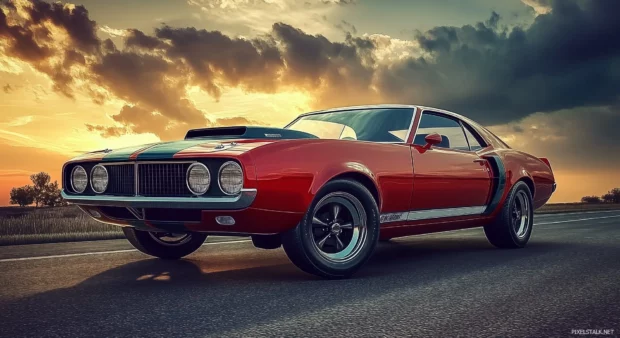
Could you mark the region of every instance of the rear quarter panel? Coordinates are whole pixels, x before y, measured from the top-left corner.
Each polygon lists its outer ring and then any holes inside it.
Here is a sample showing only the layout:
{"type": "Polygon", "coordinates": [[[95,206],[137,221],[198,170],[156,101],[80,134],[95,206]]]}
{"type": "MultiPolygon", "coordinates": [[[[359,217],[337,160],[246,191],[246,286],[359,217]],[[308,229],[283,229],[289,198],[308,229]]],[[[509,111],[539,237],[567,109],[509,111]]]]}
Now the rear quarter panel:
{"type": "Polygon", "coordinates": [[[314,140],[286,140],[265,145],[248,152],[254,164],[258,193],[252,208],[256,208],[289,212],[305,212],[320,189],[330,180],[342,174],[353,173],[364,175],[372,181],[377,188],[379,196],[379,205],[381,213],[408,210],[413,183],[412,162],[408,144],[387,144],[358,141],[312,139],[314,140]]]}
{"type": "Polygon", "coordinates": [[[544,205],[552,195],[555,179],[551,168],[535,156],[519,151],[511,149],[503,149],[496,152],[501,157],[506,169],[507,188],[506,191],[509,192],[513,185],[520,180],[529,179],[534,183],[533,200],[534,208],[538,208],[544,205]]]}

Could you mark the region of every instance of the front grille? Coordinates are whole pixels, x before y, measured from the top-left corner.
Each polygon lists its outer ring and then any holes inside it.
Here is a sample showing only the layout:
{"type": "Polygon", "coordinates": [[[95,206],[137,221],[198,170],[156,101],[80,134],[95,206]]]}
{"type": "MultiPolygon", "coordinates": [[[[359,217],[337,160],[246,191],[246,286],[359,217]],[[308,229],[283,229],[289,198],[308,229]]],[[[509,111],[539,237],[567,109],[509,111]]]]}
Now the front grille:
{"type": "MultiPolygon", "coordinates": [[[[211,185],[205,196],[214,197],[226,197],[217,184],[217,174],[220,168],[229,159],[209,158],[209,160],[172,162],[150,162],[146,161],[119,163],[100,163],[108,170],[109,180],[108,186],[103,195],[116,196],[172,197],[194,197],[187,187],[186,178],[188,167],[194,163],[201,163],[208,167],[211,174],[211,185]]],[[[63,186],[67,194],[76,195],[70,188],[70,172],[77,165],[82,165],[89,174],[97,162],[67,164],[63,173],[63,186]]],[[[93,196],[97,195],[89,185],[83,195],[93,196]]]]}
{"type": "Polygon", "coordinates": [[[154,197],[158,196],[175,197],[188,197],[192,195],[187,187],[186,180],[186,173],[191,163],[140,163],[138,166],[138,194],[141,196],[154,197]]]}
{"type": "Polygon", "coordinates": [[[110,195],[131,196],[135,195],[135,173],[133,164],[124,164],[122,165],[106,165],[105,168],[107,169],[109,176],[109,182],[108,187],[105,193],[110,195]]]}

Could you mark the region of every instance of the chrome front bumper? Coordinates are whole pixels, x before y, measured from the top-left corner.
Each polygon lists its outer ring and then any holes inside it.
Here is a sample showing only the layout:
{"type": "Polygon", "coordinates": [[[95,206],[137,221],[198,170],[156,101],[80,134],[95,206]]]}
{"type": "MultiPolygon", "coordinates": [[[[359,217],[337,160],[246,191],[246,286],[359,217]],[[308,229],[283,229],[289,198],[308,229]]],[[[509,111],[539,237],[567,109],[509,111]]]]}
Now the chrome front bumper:
{"type": "Polygon", "coordinates": [[[257,189],[243,189],[240,195],[236,196],[212,197],[156,197],[134,196],[116,196],[96,195],[92,196],[76,195],[69,195],[63,190],[61,194],[63,199],[71,203],[79,205],[106,206],[142,208],[165,208],[188,209],[217,210],[235,210],[247,208],[252,204],[257,194],[257,189]]]}

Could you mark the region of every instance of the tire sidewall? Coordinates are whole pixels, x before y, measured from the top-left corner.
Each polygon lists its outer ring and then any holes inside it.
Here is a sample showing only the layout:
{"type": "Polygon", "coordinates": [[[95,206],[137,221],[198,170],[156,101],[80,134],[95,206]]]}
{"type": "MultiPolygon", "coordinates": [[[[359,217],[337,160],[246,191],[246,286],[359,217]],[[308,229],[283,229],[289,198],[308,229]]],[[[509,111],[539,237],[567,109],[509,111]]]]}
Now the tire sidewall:
{"type": "Polygon", "coordinates": [[[351,274],[364,263],[371,255],[375,247],[378,240],[379,230],[379,217],[377,204],[368,190],[359,183],[346,180],[338,180],[327,183],[315,197],[307,212],[299,226],[300,237],[304,252],[311,263],[317,269],[326,274],[335,276],[351,274]],[[324,257],[318,250],[314,242],[312,222],[315,207],[327,194],[340,191],[348,193],[352,195],[360,201],[366,214],[367,237],[365,242],[358,255],[347,261],[343,262],[334,262],[324,257]]]}
{"type": "Polygon", "coordinates": [[[505,217],[504,221],[509,228],[509,232],[512,239],[515,244],[520,247],[524,247],[528,242],[531,236],[533,229],[534,216],[533,203],[533,199],[530,190],[528,186],[525,182],[520,181],[515,184],[512,190],[508,203],[508,207],[505,213],[504,217],[505,217]],[[528,228],[526,234],[521,238],[518,237],[516,232],[513,227],[512,220],[511,212],[517,197],[516,198],[518,191],[524,191],[527,197],[529,205],[528,211],[529,215],[528,220],[528,228]]]}
{"type": "Polygon", "coordinates": [[[124,229],[124,231],[128,240],[139,250],[147,254],[161,258],[170,259],[177,259],[185,256],[195,251],[202,246],[207,237],[207,234],[197,233],[189,233],[191,237],[190,237],[189,241],[180,245],[170,246],[160,243],[153,238],[151,236],[147,231],[142,231],[131,228],[124,229]]]}

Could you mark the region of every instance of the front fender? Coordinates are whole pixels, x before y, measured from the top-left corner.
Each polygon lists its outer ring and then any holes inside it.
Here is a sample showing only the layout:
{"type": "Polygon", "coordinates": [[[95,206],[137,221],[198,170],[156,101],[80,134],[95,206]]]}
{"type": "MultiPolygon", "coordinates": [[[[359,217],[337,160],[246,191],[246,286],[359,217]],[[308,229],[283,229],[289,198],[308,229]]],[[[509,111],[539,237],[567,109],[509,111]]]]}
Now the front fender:
{"type": "Polygon", "coordinates": [[[344,174],[362,175],[375,185],[379,196],[382,212],[388,212],[408,210],[413,182],[413,172],[410,152],[408,145],[383,144],[358,141],[332,140],[288,140],[274,143],[252,150],[250,154],[255,164],[258,189],[257,197],[253,207],[288,212],[305,212],[320,189],[330,180],[344,174]]]}
{"type": "Polygon", "coordinates": [[[350,174],[357,174],[362,175],[371,181],[377,189],[378,183],[375,175],[365,164],[358,162],[345,162],[343,163],[336,163],[326,167],[318,173],[313,181],[311,188],[311,194],[315,196],[318,192],[326,183],[339,176],[350,174]]]}

